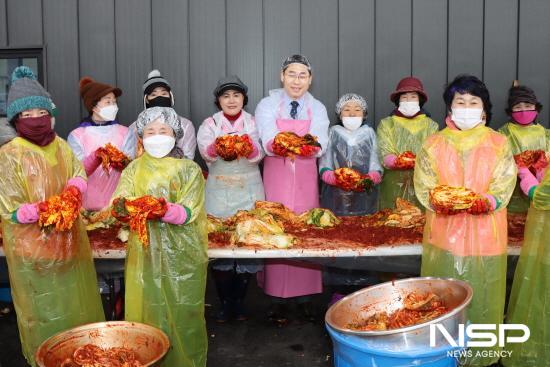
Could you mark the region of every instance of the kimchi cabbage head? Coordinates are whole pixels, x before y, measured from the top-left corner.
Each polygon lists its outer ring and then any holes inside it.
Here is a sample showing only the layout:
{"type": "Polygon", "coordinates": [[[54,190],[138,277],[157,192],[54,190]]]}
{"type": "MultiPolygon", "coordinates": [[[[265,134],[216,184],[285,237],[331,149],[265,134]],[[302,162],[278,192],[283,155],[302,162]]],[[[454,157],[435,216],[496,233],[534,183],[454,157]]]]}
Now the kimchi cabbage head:
{"type": "Polygon", "coordinates": [[[300,215],[300,219],[303,223],[308,225],[312,225],[316,227],[323,228],[333,227],[341,223],[341,221],[334,213],[327,209],[319,208],[314,208],[300,215]]]}
{"type": "Polygon", "coordinates": [[[227,230],[228,230],[222,219],[208,214],[207,219],[207,232],[210,233],[223,232],[227,230]]]}
{"type": "Polygon", "coordinates": [[[251,217],[241,220],[236,225],[231,240],[233,244],[250,245],[254,245],[269,248],[290,248],[295,244],[296,240],[294,236],[284,233],[282,226],[271,216],[262,216],[262,219],[251,217]]]}

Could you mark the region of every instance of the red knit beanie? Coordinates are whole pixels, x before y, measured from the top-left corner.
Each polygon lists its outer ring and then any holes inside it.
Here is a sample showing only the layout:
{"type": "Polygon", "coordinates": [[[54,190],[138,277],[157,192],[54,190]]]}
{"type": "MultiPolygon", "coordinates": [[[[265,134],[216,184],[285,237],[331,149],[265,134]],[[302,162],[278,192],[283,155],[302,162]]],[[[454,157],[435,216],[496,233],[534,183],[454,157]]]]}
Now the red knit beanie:
{"type": "Polygon", "coordinates": [[[80,94],[86,108],[90,114],[92,114],[92,110],[99,100],[109,93],[114,93],[117,98],[122,95],[122,91],[118,88],[110,85],[97,82],[90,77],[84,77],[79,81],[80,94]]]}

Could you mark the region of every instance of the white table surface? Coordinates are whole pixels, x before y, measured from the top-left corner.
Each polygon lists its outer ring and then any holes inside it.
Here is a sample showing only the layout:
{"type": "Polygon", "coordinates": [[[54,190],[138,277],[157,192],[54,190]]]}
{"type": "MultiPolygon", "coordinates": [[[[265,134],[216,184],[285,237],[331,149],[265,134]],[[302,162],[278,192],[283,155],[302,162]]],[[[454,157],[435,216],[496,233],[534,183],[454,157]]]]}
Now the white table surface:
{"type": "MultiPolygon", "coordinates": [[[[422,251],[422,244],[405,244],[401,245],[378,246],[370,248],[352,249],[348,248],[336,249],[302,249],[298,248],[292,249],[261,249],[239,248],[216,248],[207,250],[209,258],[296,258],[335,257],[358,257],[391,256],[408,256],[421,255],[422,251]]],[[[124,259],[126,256],[126,250],[107,249],[109,250],[93,250],[94,258],[103,259],[124,259]]],[[[508,249],[508,255],[518,256],[522,247],[516,246],[510,246],[508,249]]],[[[4,256],[3,247],[0,247],[0,256],[4,256]]]]}

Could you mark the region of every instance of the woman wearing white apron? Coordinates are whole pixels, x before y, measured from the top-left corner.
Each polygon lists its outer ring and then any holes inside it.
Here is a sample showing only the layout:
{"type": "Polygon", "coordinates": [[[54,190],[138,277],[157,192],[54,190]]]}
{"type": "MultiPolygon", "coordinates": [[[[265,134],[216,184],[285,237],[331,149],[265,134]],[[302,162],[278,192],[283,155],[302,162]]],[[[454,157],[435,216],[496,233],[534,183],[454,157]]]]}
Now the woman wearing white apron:
{"type": "MultiPolygon", "coordinates": [[[[205,204],[207,213],[219,217],[226,218],[232,216],[239,210],[248,210],[253,208],[255,201],[265,199],[263,184],[258,166],[264,155],[260,146],[258,131],[253,117],[243,109],[247,102],[247,87],[236,75],[219,80],[214,93],[216,106],[221,110],[204,121],[199,128],[197,139],[200,153],[210,169],[206,185],[206,200],[205,204]],[[253,149],[249,156],[231,161],[225,161],[218,156],[215,144],[216,138],[227,134],[236,135],[248,135],[253,143],[253,149]]],[[[226,322],[230,317],[234,317],[238,320],[246,320],[246,314],[243,306],[243,302],[251,275],[262,269],[263,265],[262,260],[248,259],[227,259],[216,261],[212,267],[213,273],[222,307],[216,318],[217,322],[226,322]]]]}
{"type": "MultiPolygon", "coordinates": [[[[311,67],[308,60],[303,55],[293,55],[286,59],[282,65],[281,78],[283,89],[274,90],[258,104],[255,114],[262,143],[267,156],[264,162],[264,184],[267,200],[282,203],[297,214],[319,206],[317,158],[321,156],[328,143],[328,128],[330,123],[325,106],[308,92],[312,80],[311,67]],[[297,157],[293,160],[275,155],[272,149],[273,139],[279,132],[291,131],[303,136],[307,133],[316,136],[321,147],[312,157],[297,157]]],[[[294,298],[301,305],[303,316],[308,319],[312,319],[309,295],[322,293],[322,275],[318,266],[302,262],[292,261],[270,260],[265,262],[265,269],[258,279],[263,286],[265,293],[273,297],[274,306],[269,315],[275,320],[286,321],[285,308],[285,299],[294,298]]]]}

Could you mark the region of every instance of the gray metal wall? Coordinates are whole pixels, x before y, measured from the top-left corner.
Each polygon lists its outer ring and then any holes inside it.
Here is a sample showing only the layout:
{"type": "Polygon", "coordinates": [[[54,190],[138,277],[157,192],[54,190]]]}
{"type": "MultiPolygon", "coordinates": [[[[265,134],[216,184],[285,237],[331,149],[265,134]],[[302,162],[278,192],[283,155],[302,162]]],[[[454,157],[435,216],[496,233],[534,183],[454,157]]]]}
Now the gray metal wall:
{"type": "Polygon", "coordinates": [[[61,135],[65,136],[83,115],[78,93],[78,79],[88,74],[100,81],[117,84],[125,92],[120,101],[120,120],[125,123],[132,122],[142,108],[141,86],[151,68],[158,68],[173,85],[178,113],[191,118],[196,126],[214,111],[212,91],[218,78],[230,73],[237,73],[250,88],[249,111],[253,111],[258,101],[268,90],[279,86],[279,70],[282,59],[292,53],[301,52],[309,57],[314,67],[313,93],[331,110],[340,94],[352,91],[367,96],[371,117],[377,121],[392,110],[387,97],[401,77],[413,74],[422,79],[430,97],[427,107],[437,121],[442,122],[444,109],[441,96],[445,83],[459,73],[472,73],[482,78],[490,89],[495,111],[493,126],[498,127],[505,120],[504,107],[508,87],[515,78],[533,88],[544,105],[542,119],[548,127],[550,104],[550,0],[155,0],[0,0],[0,47],[46,46],[46,74],[47,86],[60,110],[58,124],[61,135]]]}

